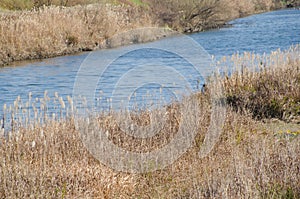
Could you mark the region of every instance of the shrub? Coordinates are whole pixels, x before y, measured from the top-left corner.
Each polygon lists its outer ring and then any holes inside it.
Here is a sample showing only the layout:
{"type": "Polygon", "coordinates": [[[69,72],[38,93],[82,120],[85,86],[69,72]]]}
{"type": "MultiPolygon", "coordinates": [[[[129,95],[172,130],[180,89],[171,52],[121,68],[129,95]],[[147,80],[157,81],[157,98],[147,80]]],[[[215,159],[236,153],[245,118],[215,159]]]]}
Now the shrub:
{"type": "Polygon", "coordinates": [[[246,53],[243,55],[235,55],[231,58],[237,63],[241,64],[240,60],[244,60],[242,63],[246,64],[244,67],[236,66],[236,70],[231,76],[226,78],[225,85],[227,98],[227,102],[236,110],[241,109],[252,112],[254,118],[260,119],[265,118],[276,118],[286,120],[288,120],[300,114],[300,90],[297,88],[300,88],[300,61],[296,54],[299,53],[299,46],[286,52],[277,51],[273,52],[271,56],[267,57],[246,53]],[[255,63],[252,65],[249,63],[255,63]]]}

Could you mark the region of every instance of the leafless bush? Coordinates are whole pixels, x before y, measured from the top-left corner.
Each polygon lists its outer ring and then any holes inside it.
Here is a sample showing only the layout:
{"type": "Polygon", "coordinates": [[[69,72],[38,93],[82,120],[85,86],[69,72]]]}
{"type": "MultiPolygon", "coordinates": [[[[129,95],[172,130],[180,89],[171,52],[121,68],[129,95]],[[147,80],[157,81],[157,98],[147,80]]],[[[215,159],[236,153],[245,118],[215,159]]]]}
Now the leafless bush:
{"type": "Polygon", "coordinates": [[[153,1],[149,1],[149,4],[156,16],[158,21],[163,24],[167,24],[174,29],[181,31],[188,32],[195,32],[200,31],[210,26],[212,27],[219,21],[215,21],[214,16],[218,13],[219,0],[203,0],[205,1],[193,0],[183,1],[173,0],[161,1],[155,0],[153,1]]]}

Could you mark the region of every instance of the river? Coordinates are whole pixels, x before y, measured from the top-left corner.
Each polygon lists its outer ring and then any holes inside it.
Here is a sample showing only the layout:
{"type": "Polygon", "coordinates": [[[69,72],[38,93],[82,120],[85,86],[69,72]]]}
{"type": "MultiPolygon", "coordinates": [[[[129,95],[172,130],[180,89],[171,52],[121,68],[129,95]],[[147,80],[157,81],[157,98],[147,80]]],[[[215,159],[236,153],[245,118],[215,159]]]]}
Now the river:
{"type": "MultiPolygon", "coordinates": [[[[267,53],[279,49],[288,49],[291,45],[300,44],[300,10],[296,9],[285,9],[251,16],[234,20],[230,22],[230,27],[223,28],[189,35],[188,36],[202,46],[208,54],[213,55],[218,59],[224,56],[229,56],[234,53],[248,51],[258,53],[267,53]]],[[[66,56],[38,61],[20,63],[10,66],[0,68],[0,111],[5,103],[8,107],[13,104],[15,99],[19,96],[21,100],[27,101],[29,92],[32,92],[32,100],[43,97],[46,89],[50,98],[54,98],[56,91],[66,102],[67,96],[72,96],[74,87],[74,83],[78,77],[78,72],[83,63],[89,58],[90,53],[83,53],[78,55],[66,56]]],[[[133,95],[136,99],[139,94],[146,93],[146,88],[151,88],[155,94],[166,93],[167,97],[167,101],[176,96],[172,93],[176,87],[173,81],[163,87],[155,82],[155,77],[162,76],[170,76],[170,70],[161,70],[155,66],[165,65],[177,67],[181,74],[187,73],[193,76],[193,71],[189,66],[190,63],[184,61],[180,63],[180,56],[173,53],[156,50],[150,48],[131,51],[115,60],[111,65],[112,67],[104,72],[99,80],[95,92],[96,104],[109,104],[109,97],[112,93],[111,90],[115,88],[121,82],[117,78],[123,76],[135,66],[148,65],[151,61],[151,67],[138,69],[123,82],[123,87],[119,85],[119,93],[122,93],[122,87],[126,96],[130,90],[130,86],[136,86],[138,81],[145,77],[139,76],[142,72],[149,79],[150,76],[154,78],[151,84],[146,86],[141,86],[128,96],[130,103],[134,102],[133,95]],[[131,85],[129,78],[136,84],[131,85]],[[152,76],[147,73],[151,73],[156,70],[152,76]],[[154,67],[153,71],[148,69],[154,67]],[[128,84],[128,89],[126,86],[126,81],[128,84]]],[[[201,78],[197,77],[192,77],[190,83],[193,89],[200,89],[207,74],[202,74],[201,78]]],[[[95,52],[97,53],[108,52],[108,50],[95,52]]],[[[157,41],[163,45],[163,41],[157,41]]],[[[139,44],[135,44],[136,47],[139,48],[139,44]]],[[[119,50],[114,48],[112,51],[119,50]]],[[[88,83],[89,78],[85,79],[88,83]]]]}

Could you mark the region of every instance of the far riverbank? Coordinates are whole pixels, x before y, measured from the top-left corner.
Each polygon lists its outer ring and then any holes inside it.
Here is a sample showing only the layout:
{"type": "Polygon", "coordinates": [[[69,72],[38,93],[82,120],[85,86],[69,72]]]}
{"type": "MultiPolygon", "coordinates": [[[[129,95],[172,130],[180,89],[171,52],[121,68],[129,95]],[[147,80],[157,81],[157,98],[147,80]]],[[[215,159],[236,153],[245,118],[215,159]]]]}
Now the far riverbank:
{"type": "Polygon", "coordinates": [[[173,1],[167,3],[156,1],[138,1],[143,3],[139,4],[130,0],[117,3],[100,3],[85,5],[76,5],[71,7],[67,7],[55,5],[43,6],[29,10],[15,11],[7,11],[0,13],[0,66],[12,64],[12,62],[26,60],[41,59],[100,49],[116,47],[116,46],[153,41],[177,32],[182,33],[187,33],[204,31],[210,29],[223,27],[228,21],[253,14],[273,10],[287,6],[274,1],[268,4],[267,0],[259,3],[250,1],[233,1],[227,2],[227,0],[217,1],[213,0],[203,3],[196,4],[190,2],[185,4],[173,1]],[[136,30],[128,35],[122,33],[122,41],[118,43],[111,42],[111,38],[119,34],[130,30],[136,30]],[[153,28],[152,31],[142,31],[142,27],[165,27],[159,29],[153,28]]]}

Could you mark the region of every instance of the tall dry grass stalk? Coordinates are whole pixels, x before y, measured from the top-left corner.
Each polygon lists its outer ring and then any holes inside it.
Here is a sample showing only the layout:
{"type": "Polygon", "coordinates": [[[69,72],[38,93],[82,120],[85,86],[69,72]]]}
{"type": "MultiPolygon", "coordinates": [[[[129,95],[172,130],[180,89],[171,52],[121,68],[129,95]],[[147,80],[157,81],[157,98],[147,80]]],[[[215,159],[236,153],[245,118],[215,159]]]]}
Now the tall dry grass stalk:
{"type": "MultiPolygon", "coordinates": [[[[271,56],[259,57],[253,54],[237,55],[232,58],[236,69],[244,68],[221,80],[225,88],[225,92],[228,102],[227,113],[221,137],[214,149],[206,158],[200,159],[198,155],[210,120],[210,86],[204,94],[200,93],[190,96],[198,101],[200,115],[189,115],[199,118],[197,128],[199,133],[189,151],[182,156],[173,164],[164,169],[154,172],[142,174],[134,174],[117,172],[102,164],[90,155],[80,139],[81,135],[75,128],[74,115],[70,114],[66,120],[56,117],[45,116],[45,108],[49,99],[46,92],[43,100],[28,99],[31,103],[40,108],[31,109],[36,117],[30,119],[27,112],[23,114],[28,124],[16,121],[12,123],[12,129],[3,133],[8,136],[0,138],[0,198],[155,198],[300,198],[300,192],[300,135],[299,120],[287,123],[279,123],[272,120],[253,120],[254,103],[262,107],[261,111],[268,114],[268,110],[263,108],[271,99],[280,100],[285,96],[296,103],[287,103],[284,107],[295,108],[299,107],[299,93],[300,71],[299,54],[296,48],[286,52],[274,52],[271,56]],[[257,96],[251,100],[249,98],[254,92],[257,96]],[[38,106],[36,101],[40,101],[44,106],[38,106]],[[236,96],[237,103],[234,103],[232,96],[236,96]],[[271,125],[280,127],[280,131],[271,125]],[[246,70],[244,66],[251,67],[246,70]]],[[[164,110],[154,110],[166,116],[167,125],[163,128],[160,135],[147,140],[135,139],[129,136],[124,135],[116,124],[117,113],[112,111],[105,115],[96,116],[94,125],[103,127],[109,130],[108,138],[115,144],[128,150],[143,151],[156,149],[168,143],[177,131],[178,125],[181,121],[179,104],[173,104],[164,110]]],[[[131,113],[131,118],[139,125],[147,125],[149,121],[149,111],[131,113]]],[[[67,109],[71,111],[72,100],[61,99],[56,93],[55,98],[57,105],[57,114],[67,109]]],[[[17,99],[14,107],[6,111],[7,115],[12,112],[20,114],[19,105],[22,99],[17,99]]],[[[299,116],[299,112],[288,112],[295,117],[299,116]]],[[[221,63],[228,64],[228,59],[221,63]]]]}

